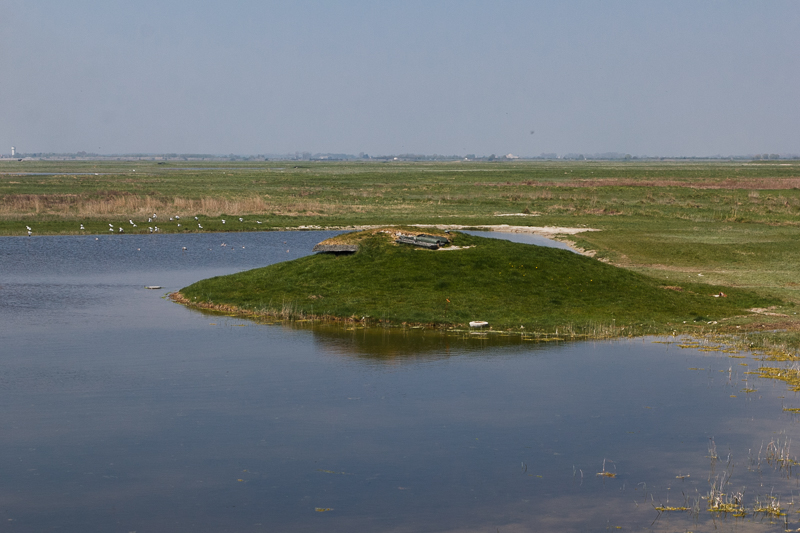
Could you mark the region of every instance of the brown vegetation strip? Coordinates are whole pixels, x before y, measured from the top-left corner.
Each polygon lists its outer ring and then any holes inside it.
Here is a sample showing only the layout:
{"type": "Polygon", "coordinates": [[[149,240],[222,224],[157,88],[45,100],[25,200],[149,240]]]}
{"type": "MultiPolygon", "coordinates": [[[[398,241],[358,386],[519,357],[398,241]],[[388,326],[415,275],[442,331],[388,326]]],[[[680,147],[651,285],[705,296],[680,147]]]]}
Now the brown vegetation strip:
{"type": "Polygon", "coordinates": [[[211,302],[198,302],[188,299],[181,292],[177,291],[167,295],[170,299],[177,303],[193,308],[249,318],[260,318],[286,320],[296,318],[330,321],[348,321],[355,322],[354,318],[343,319],[338,317],[321,315],[304,315],[300,316],[296,313],[291,313],[287,311],[269,310],[254,311],[227,304],[218,304],[211,302]]]}
{"type": "Polygon", "coordinates": [[[564,181],[547,181],[529,180],[521,182],[493,182],[475,183],[476,186],[499,187],[511,186],[516,187],[523,186],[546,187],[577,188],[616,187],[668,187],[698,189],[740,189],[771,190],[800,189],[800,176],[790,178],[742,179],[727,179],[722,181],[684,180],[645,180],[612,178],[604,179],[576,179],[564,181]]]}
{"type": "MultiPolygon", "coordinates": [[[[393,324],[390,320],[377,320],[364,318],[360,319],[356,316],[346,317],[340,317],[332,315],[308,314],[300,313],[286,309],[280,310],[267,310],[253,311],[226,304],[216,304],[212,302],[198,302],[188,299],[181,292],[177,291],[167,295],[170,299],[177,303],[193,308],[219,313],[253,319],[294,320],[309,320],[332,323],[358,323],[365,325],[377,323],[387,325],[393,324]]],[[[399,325],[413,327],[440,328],[444,327],[463,326],[463,324],[443,324],[403,322],[399,325]]]]}
{"type": "Polygon", "coordinates": [[[326,204],[321,202],[311,201],[274,203],[266,201],[264,197],[258,195],[230,199],[211,197],[196,198],[166,197],[136,194],[128,192],[109,191],[105,193],[57,194],[11,194],[0,197],[0,215],[17,215],[23,213],[28,213],[93,217],[112,215],[120,215],[140,217],[156,212],[172,215],[189,216],[197,215],[206,216],[218,216],[225,213],[232,214],[272,213],[278,215],[302,215],[311,216],[342,212],[360,212],[364,209],[359,206],[326,204]]]}

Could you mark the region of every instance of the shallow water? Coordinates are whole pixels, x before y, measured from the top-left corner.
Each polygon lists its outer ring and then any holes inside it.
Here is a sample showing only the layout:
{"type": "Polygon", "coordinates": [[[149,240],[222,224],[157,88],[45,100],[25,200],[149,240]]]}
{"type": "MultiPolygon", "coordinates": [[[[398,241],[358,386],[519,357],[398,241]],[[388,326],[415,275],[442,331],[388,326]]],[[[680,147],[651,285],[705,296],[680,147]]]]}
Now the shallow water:
{"type": "Polygon", "coordinates": [[[783,527],[762,516],[712,518],[710,513],[656,513],[654,505],[680,505],[709,492],[709,479],[732,473],[726,492],[745,490],[746,503],[779,495],[793,529],[799,527],[796,507],[788,507],[798,488],[796,476],[765,462],[767,443],[797,437],[797,423],[782,407],[800,403],[783,385],[743,374],[758,362],[641,339],[609,342],[537,343],[511,336],[452,335],[414,330],[351,330],[307,324],[269,325],[189,310],[166,299],[165,294],[198,280],[301,256],[332,232],[267,232],[229,234],[5,238],[0,241],[0,402],[0,454],[0,525],[10,531],[499,531],[771,531],[783,527]],[[709,458],[709,439],[713,437],[719,459],[709,458]]]}
{"type": "Polygon", "coordinates": [[[545,237],[540,235],[528,233],[501,232],[495,231],[464,231],[464,233],[482,237],[497,238],[519,243],[536,245],[539,246],[557,248],[575,252],[570,246],[562,242],[545,237]]]}

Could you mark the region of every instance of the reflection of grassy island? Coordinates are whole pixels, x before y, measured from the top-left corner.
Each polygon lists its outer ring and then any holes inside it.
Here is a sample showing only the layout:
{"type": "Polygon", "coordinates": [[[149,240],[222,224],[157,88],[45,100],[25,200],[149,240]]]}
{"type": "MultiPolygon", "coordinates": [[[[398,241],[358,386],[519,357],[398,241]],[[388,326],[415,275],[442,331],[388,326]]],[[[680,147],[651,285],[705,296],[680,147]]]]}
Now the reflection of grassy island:
{"type": "Polygon", "coordinates": [[[703,324],[746,313],[744,309],[775,304],[746,291],[702,284],[684,284],[668,287],[655,279],[567,251],[453,233],[449,234],[453,246],[434,251],[395,243],[391,233],[375,230],[340,236],[333,243],[360,245],[354,254],[319,254],[232,275],[203,280],[181,290],[175,299],[194,306],[268,316],[350,318],[369,322],[465,325],[471,320],[485,320],[495,329],[551,330],[568,327],[581,334],[603,326],[652,326],[651,331],[663,331],[688,324],[703,324]]]}

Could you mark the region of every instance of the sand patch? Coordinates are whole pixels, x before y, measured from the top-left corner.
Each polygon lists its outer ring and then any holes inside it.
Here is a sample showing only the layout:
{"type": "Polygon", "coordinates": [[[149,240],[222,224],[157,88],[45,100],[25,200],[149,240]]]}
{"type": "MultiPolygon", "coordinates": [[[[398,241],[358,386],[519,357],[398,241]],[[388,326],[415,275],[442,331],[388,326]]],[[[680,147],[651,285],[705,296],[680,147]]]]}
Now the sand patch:
{"type": "Polygon", "coordinates": [[[511,233],[522,233],[535,234],[545,236],[550,236],[562,234],[573,235],[586,232],[602,231],[598,229],[585,227],[568,227],[546,226],[541,227],[533,226],[520,226],[504,224],[496,225],[427,225],[419,224],[412,226],[423,228],[436,228],[442,230],[456,230],[473,229],[511,233]]]}

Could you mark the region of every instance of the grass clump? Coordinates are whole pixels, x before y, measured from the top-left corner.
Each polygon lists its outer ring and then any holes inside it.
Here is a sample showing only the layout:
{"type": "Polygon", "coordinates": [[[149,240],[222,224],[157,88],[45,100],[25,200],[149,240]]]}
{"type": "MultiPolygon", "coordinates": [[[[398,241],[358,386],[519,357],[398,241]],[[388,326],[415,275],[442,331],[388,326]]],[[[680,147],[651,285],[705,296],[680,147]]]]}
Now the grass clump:
{"type": "Polygon", "coordinates": [[[270,316],[347,318],[387,324],[412,323],[430,325],[465,326],[471,320],[486,320],[492,328],[551,332],[566,327],[587,337],[599,323],[625,334],[635,327],[639,333],[688,328],[744,313],[746,308],[770,306],[776,302],[744,290],[689,283],[680,284],[681,291],[656,279],[563,250],[453,233],[451,243],[461,249],[432,251],[394,244],[390,234],[372,231],[357,235],[360,251],[351,255],[319,254],[232,275],[203,280],[181,290],[178,300],[195,306],[270,316]],[[727,298],[712,297],[724,290],[727,298]]]}

